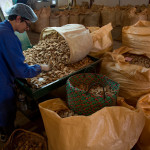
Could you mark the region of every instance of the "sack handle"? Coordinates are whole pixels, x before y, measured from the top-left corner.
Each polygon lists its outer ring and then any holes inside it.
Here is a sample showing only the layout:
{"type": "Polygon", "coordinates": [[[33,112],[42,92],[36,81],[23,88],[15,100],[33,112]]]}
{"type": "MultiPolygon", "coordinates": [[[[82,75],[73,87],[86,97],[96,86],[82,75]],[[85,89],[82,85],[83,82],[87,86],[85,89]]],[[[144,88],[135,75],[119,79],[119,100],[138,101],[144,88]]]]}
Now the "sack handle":
{"type": "Polygon", "coordinates": [[[86,94],[89,93],[90,89],[95,85],[97,84],[101,86],[103,89],[103,97],[105,100],[105,92],[104,87],[106,86],[104,86],[99,82],[93,82],[95,83],[91,83],[86,93],[86,94]]]}

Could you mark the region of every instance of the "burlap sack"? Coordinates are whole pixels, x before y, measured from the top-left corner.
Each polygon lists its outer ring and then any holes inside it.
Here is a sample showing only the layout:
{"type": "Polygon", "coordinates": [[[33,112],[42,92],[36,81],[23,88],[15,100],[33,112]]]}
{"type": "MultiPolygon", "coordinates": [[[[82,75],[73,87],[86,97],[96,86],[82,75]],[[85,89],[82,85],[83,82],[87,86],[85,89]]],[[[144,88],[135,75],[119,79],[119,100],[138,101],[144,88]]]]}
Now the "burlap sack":
{"type": "Polygon", "coordinates": [[[115,8],[116,14],[115,13],[116,20],[115,23],[116,21],[116,26],[121,26],[121,18],[122,12],[119,6],[118,6],[115,8]]]}
{"type": "Polygon", "coordinates": [[[87,26],[99,26],[100,22],[100,12],[91,12],[87,15],[86,16],[84,21],[84,25],[87,26]]]}
{"type": "Polygon", "coordinates": [[[93,41],[94,48],[92,49],[91,50],[89,54],[90,55],[94,57],[101,57],[104,53],[112,50],[113,46],[113,42],[111,32],[112,28],[113,30],[111,23],[108,23],[110,24],[104,26],[97,30],[91,33],[91,34],[93,41]]]}
{"type": "Polygon", "coordinates": [[[79,16],[79,24],[80,24],[84,25],[84,21],[87,14],[83,13],[80,13],[79,16]]]}
{"type": "Polygon", "coordinates": [[[40,111],[42,116],[46,132],[48,139],[48,144],[49,150],[130,150],[134,146],[138,139],[141,133],[144,126],[145,120],[143,113],[139,110],[133,111],[127,108],[116,106],[110,107],[106,107],[89,116],[73,116],[65,118],[62,118],[55,112],[59,110],[66,109],[67,107],[64,102],[59,99],[51,99],[53,100],[48,100],[39,104],[40,111]]]}
{"type": "Polygon", "coordinates": [[[121,24],[122,28],[124,26],[129,26],[130,24],[129,11],[130,10],[128,10],[124,9],[126,10],[121,10],[121,24]]]}
{"type": "Polygon", "coordinates": [[[90,9],[92,9],[90,10],[94,12],[101,11],[103,9],[103,5],[99,5],[93,4],[90,9]]]}
{"type": "Polygon", "coordinates": [[[90,9],[80,8],[79,17],[79,24],[85,25],[85,20],[87,16],[88,16],[91,11],[90,9]]]}
{"type": "Polygon", "coordinates": [[[45,8],[46,7],[42,8],[39,10],[35,11],[35,13],[36,13],[38,17],[38,21],[36,21],[33,25],[32,29],[36,32],[40,33],[45,27],[49,27],[49,21],[50,23],[49,19],[51,11],[49,7],[45,8]]]}
{"type": "Polygon", "coordinates": [[[135,50],[134,50],[131,48],[126,47],[122,47],[118,49],[117,49],[112,52],[110,52],[106,53],[101,64],[101,68],[100,73],[105,75],[112,79],[120,84],[119,96],[120,96],[124,97],[127,103],[131,105],[136,106],[138,100],[141,96],[150,92],[150,78],[149,73],[150,75],[150,69],[141,66],[130,64],[127,62],[126,62],[124,57],[125,56],[121,55],[127,52],[132,52],[134,55],[135,50]]]}
{"type": "Polygon", "coordinates": [[[138,21],[135,25],[131,26],[129,26],[123,27],[122,32],[122,41],[123,45],[136,49],[137,52],[145,54],[150,57],[150,22],[148,21],[138,21]]]}
{"type": "Polygon", "coordinates": [[[64,37],[68,44],[70,49],[70,58],[69,63],[73,63],[81,60],[85,57],[87,56],[87,55],[93,47],[92,37],[91,36],[88,29],[86,29],[83,25],[75,24],[68,24],[61,27],[53,27],[45,28],[42,32],[40,36],[40,39],[44,39],[47,35],[52,34],[50,33],[54,30],[61,34],[64,37]]]}
{"type": "Polygon", "coordinates": [[[102,11],[101,12],[102,22],[102,26],[107,25],[109,23],[111,23],[114,28],[116,25],[116,10],[114,8],[108,7],[104,7],[102,11]]]}
{"type": "Polygon", "coordinates": [[[143,10],[142,12],[136,13],[136,12],[129,14],[130,21],[130,25],[134,25],[135,24],[140,20],[142,21],[143,20],[147,21],[147,9],[143,10]]]}
{"type": "Polygon", "coordinates": [[[69,20],[69,12],[67,11],[62,11],[61,13],[60,11],[59,24],[61,26],[68,24],[69,20]]]}
{"type": "Polygon", "coordinates": [[[60,19],[59,21],[60,17],[60,16],[58,12],[57,13],[55,12],[56,13],[51,13],[50,18],[50,27],[59,27],[60,25],[60,19]]]}
{"type": "Polygon", "coordinates": [[[68,21],[69,15],[61,15],[59,19],[59,25],[62,26],[68,24],[68,21]]]}
{"type": "Polygon", "coordinates": [[[79,22],[79,10],[77,9],[78,10],[74,10],[70,11],[69,16],[69,24],[78,24],[79,22]]]}
{"type": "Polygon", "coordinates": [[[121,18],[122,22],[122,26],[128,26],[133,25],[138,22],[138,21],[143,20],[147,21],[147,17],[148,11],[147,9],[142,10],[141,12],[137,12],[137,9],[134,7],[131,8],[126,10],[123,10],[122,13],[122,17],[121,15],[122,20],[121,18]]]}

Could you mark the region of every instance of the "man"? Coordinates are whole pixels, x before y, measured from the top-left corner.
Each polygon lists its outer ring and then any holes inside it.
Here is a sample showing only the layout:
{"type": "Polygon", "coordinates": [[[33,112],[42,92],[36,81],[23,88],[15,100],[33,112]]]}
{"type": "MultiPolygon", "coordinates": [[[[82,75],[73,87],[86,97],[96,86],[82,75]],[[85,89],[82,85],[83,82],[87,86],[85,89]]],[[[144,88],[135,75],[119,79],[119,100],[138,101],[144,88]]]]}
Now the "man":
{"type": "Polygon", "coordinates": [[[22,3],[19,3],[14,5],[11,9],[9,9],[7,13],[9,16],[8,15],[8,20],[4,20],[6,21],[0,23],[0,132],[1,137],[0,137],[3,142],[4,140],[5,142],[7,134],[9,136],[13,130],[14,128],[14,122],[16,115],[16,108],[14,86],[14,82],[15,78],[31,78],[36,76],[43,71],[49,71],[51,66],[47,65],[37,65],[29,66],[28,64],[24,63],[25,58],[24,57],[21,46],[21,43],[18,38],[14,33],[16,31],[20,32],[18,33],[23,33],[24,31],[29,30],[29,28],[31,24],[31,22],[36,22],[38,18],[37,17],[33,10],[28,6],[22,3]]]}

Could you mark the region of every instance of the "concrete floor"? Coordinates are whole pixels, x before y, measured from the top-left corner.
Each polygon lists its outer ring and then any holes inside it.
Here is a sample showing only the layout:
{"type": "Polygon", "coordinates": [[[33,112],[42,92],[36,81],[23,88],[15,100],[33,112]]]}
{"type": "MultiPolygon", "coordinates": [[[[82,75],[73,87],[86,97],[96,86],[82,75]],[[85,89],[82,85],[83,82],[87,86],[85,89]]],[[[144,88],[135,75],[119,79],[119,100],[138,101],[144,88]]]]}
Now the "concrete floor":
{"type": "MultiPolygon", "coordinates": [[[[46,137],[46,134],[44,128],[43,122],[41,117],[40,114],[36,116],[37,117],[31,120],[32,119],[30,119],[26,116],[20,111],[17,111],[17,115],[15,124],[18,126],[20,126],[20,128],[31,131],[38,133],[45,137],[46,137]]],[[[120,37],[121,30],[120,28],[116,28],[116,29],[112,31],[112,35],[114,40],[113,44],[113,48],[116,49],[120,47],[121,45],[121,41],[119,41],[121,36],[120,37]]],[[[30,31],[26,33],[28,34],[31,44],[33,45],[37,44],[39,40],[40,35],[39,33],[35,33],[30,31]]],[[[65,86],[61,87],[51,92],[50,95],[53,97],[58,97],[62,98],[66,97],[64,95],[65,91],[65,87],[63,87],[65,86]]],[[[4,143],[1,143],[0,141],[0,149],[2,149],[4,143]]],[[[48,96],[47,99],[49,99],[48,96]]]]}

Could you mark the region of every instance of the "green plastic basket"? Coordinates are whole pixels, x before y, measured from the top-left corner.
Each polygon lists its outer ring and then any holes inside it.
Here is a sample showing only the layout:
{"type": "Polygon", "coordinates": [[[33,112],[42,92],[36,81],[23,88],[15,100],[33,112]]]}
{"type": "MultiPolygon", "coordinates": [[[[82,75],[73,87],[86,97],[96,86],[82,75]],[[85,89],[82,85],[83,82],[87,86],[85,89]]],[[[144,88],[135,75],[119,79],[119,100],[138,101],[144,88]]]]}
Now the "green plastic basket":
{"type": "Polygon", "coordinates": [[[95,112],[106,106],[112,106],[116,105],[117,97],[120,85],[107,77],[104,75],[92,73],[80,73],[82,74],[77,74],[70,77],[67,81],[66,87],[67,91],[67,102],[70,109],[71,109],[76,113],[80,115],[90,115],[95,112]],[[104,95],[97,96],[84,90],[79,89],[78,86],[82,84],[87,85],[91,86],[93,83],[100,84],[103,88],[107,86],[108,86],[113,90],[113,94],[107,95],[104,92],[104,95]]]}

